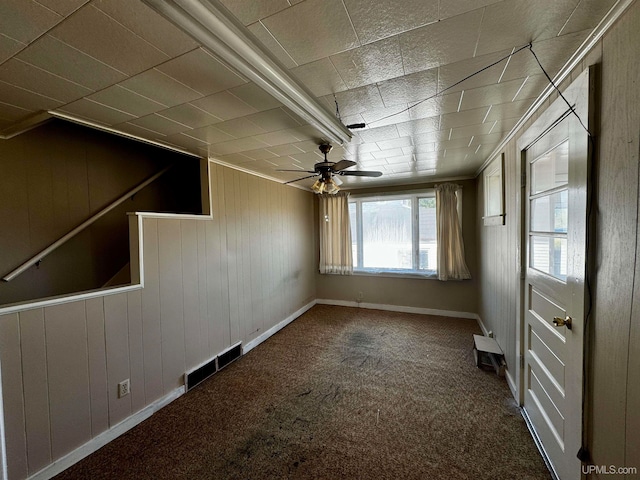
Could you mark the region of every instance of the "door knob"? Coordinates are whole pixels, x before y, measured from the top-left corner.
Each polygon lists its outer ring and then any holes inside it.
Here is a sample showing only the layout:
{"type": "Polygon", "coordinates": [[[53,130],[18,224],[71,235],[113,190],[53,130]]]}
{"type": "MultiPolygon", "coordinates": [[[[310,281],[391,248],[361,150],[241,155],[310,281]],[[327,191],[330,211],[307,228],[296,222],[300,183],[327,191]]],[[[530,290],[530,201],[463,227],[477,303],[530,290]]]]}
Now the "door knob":
{"type": "Polygon", "coordinates": [[[572,318],[568,315],[564,318],[558,317],[554,317],[553,322],[553,324],[557,327],[566,326],[570,331],[572,328],[572,318]]]}

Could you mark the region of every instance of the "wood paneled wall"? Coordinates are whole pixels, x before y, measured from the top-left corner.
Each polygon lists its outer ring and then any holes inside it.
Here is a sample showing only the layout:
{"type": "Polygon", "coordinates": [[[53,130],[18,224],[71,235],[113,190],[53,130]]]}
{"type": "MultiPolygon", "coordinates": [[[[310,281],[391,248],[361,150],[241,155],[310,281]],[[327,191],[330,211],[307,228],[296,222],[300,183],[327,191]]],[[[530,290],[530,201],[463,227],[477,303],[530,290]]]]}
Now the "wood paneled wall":
{"type": "Polygon", "coordinates": [[[142,218],[145,288],[0,316],[0,359],[10,479],[24,479],[183,385],[183,374],[240,340],[247,343],[315,299],[315,252],[313,246],[313,194],[298,189],[284,186],[211,163],[212,220],[169,218],[142,218]],[[130,378],[131,395],[117,399],[117,382],[130,378]]]}
{"type": "MultiPolygon", "coordinates": [[[[636,2],[592,50],[564,84],[563,88],[589,65],[599,65],[599,113],[597,117],[595,193],[595,276],[593,288],[593,314],[591,320],[589,415],[589,447],[594,465],[634,466],[640,468],[640,337],[640,265],[637,252],[640,247],[639,211],[640,191],[639,173],[640,111],[640,64],[637,59],[640,42],[640,4],[636,2]]],[[[514,249],[520,230],[518,211],[514,211],[520,181],[516,145],[513,139],[504,149],[507,208],[507,225],[499,227],[478,227],[481,286],[479,302],[479,313],[486,326],[494,331],[498,341],[506,353],[508,367],[515,379],[516,359],[516,324],[519,320],[515,302],[519,280],[517,275],[518,253],[514,249]]],[[[478,219],[483,214],[483,178],[482,174],[478,178],[478,219]]],[[[533,117],[521,130],[526,130],[537,116],[533,117]]],[[[555,94],[540,111],[541,113],[555,98],[555,94]]],[[[632,474],[626,478],[639,478],[632,474]]]]}

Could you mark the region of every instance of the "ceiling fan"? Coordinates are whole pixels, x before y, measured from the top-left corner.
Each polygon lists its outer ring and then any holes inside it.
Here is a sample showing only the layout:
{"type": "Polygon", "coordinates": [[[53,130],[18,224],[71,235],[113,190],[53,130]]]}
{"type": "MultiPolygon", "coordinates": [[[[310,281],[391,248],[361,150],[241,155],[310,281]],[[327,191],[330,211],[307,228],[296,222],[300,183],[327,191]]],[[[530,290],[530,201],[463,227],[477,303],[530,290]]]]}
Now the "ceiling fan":
{"type": "MultiPolygon", "coordinates": [[[[286,182],[285,184],[291,183],[318,176],[318,178],[311,188],[315,192],[320,194],[324,192],[331,194],[335,194],[339,191],[340,179],[333,176],[355,176],[380,177],[383,173],[379,171],[362,171],[358,170],[348,171],[346,169],[357,164],[352,161],[343,159],[338,162],[331,162],[327,160],[327,155],[332,149],[332,144],[320,144],[319,147],[324,156],[324,161],[314,164],[314,171],[304,171],[313,175],[307,176],[286,182]]],[[[291,172],[300,172],[300,170],[288,170],[282,169],[276,171],[291,172]]]]}

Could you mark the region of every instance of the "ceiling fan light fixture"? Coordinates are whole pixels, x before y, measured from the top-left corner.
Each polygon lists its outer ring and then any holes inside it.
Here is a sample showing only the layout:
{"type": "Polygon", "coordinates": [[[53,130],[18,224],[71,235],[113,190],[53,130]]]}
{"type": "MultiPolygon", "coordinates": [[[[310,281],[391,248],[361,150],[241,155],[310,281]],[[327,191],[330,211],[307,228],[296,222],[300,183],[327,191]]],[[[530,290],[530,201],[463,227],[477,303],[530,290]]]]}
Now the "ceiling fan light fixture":
{"type": "Polygon", "coordinates": [[[315,193],[322,194],[325,189],[325,184],[321,179],[317,179],[311,188],[315,193]]]}

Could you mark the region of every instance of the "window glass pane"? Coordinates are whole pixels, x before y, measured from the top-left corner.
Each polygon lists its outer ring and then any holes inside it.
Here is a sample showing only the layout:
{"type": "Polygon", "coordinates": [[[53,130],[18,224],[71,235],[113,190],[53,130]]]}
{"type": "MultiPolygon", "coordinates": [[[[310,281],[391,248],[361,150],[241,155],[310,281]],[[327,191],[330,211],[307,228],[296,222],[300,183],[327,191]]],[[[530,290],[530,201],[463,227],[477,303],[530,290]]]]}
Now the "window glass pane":
{"type": "Polygon", "coordinates": [[[538,193],[567,184],[568,180],[568,142],[564,142],[550,151],[534,160],[531,165],[531,194],[538,193]]]}
{"type": "Polygon", "coordinates": [[[351,230],[352,251],[353,259],[353,265],[358,267],[358,260],[357,253],[358,255],[357,242],[357,228],[356,207],[356,203],[349,203],[349,215],[351,230]]]}
{"type": "Polygon", "coordinates": [[[531,254],[530,263],[531,267],[538,270],[553,276],[561,280],[566,280],[567,268],[567,238],[551,237],[531,236],[530,247],[531,254]]]}
{"type": "Polygon", "coordinates": [[[363,268],[412,269],[411,199],[393,200],[362,202],[363,268]]]}
{"type": "Polygon", "coordinates": [[[568,191],[565,190],[551,195],[542,196],[531,201],[531,230],[539,232],[560,233],[567,233],[568,191]]]}
{"type": "Polygon", "coordinates": [[[437,268],[437,248],[436,225],[436,205],[434,196],[429,198],[418,198],[419,214],[419,269],[435,271],[437,268]]]}

